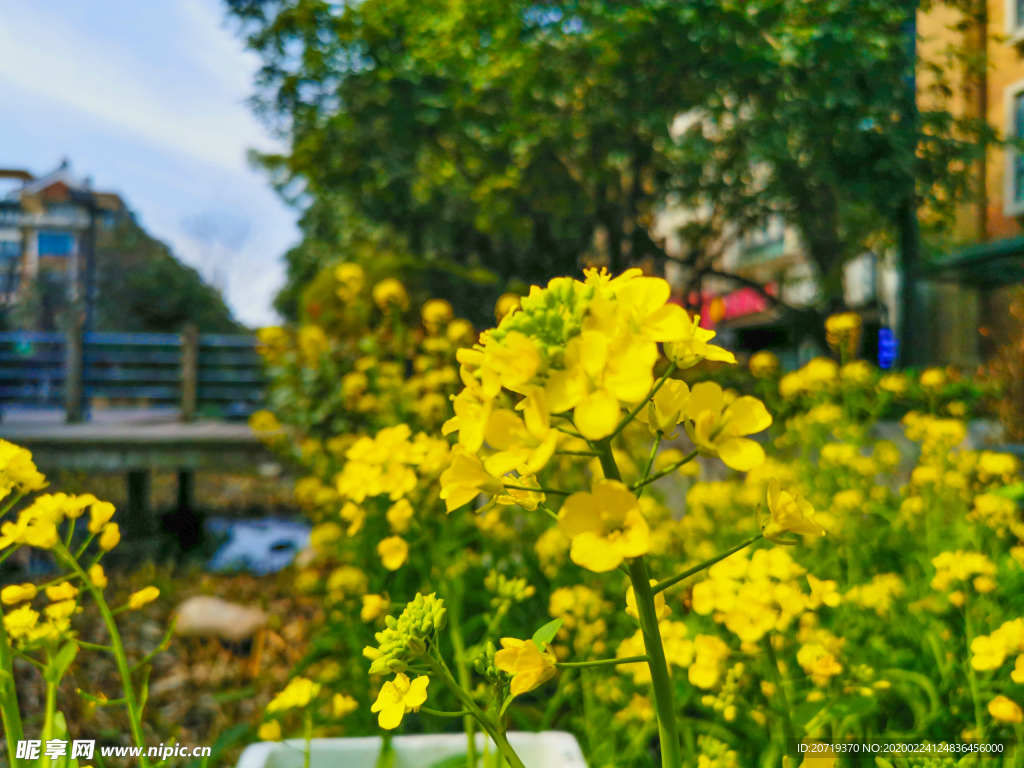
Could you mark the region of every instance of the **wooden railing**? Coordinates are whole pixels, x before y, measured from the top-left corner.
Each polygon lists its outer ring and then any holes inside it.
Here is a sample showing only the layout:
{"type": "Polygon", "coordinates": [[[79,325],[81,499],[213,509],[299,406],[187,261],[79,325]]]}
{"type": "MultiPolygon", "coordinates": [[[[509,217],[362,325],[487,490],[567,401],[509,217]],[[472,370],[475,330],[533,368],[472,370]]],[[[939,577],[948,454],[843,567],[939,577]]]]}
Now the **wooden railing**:
{"type": "Polygon", "coordinates": [[[112,333],[0,332],[0,402],[30,406],[65,407],[69,421],[80,421],[90,407],[177,405],[184,421],[200,416],[245,417],[258,408],[264,397],[265,381],[254,337],[243,335],[199,334],[193,326],[178,334],[134,333],[112,333]]]}

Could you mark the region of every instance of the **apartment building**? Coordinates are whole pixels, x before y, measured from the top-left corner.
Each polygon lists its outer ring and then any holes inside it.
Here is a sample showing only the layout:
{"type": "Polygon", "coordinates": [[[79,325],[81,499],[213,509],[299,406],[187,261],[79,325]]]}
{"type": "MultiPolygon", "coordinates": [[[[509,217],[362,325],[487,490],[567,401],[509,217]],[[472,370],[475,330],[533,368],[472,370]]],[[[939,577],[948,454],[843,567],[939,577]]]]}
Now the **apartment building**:
{"type": "Polygon", "coordinates": [[[130,215],[118,194],[94,190],[89,179],[75,177],[68,162],[64,161],[57,169],[38,178],[22,169],[0,169],[0,226],[0,305],[11,305],[41,275],[62,284],[72,297],[80,295],[90,242],[94,242],[97,227],[111,229],[119,216],[130,215]]]}

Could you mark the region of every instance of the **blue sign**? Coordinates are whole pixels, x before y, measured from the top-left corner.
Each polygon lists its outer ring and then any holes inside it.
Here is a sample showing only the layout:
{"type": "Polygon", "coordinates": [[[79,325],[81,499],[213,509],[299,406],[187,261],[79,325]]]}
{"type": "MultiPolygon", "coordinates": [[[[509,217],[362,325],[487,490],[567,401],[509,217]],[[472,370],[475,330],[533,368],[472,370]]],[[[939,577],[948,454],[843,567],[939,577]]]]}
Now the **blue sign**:
{"type": "Polygon", "coordinates": [[[891,329],[883,327],[879,329],[878,342],[878,364],[881,369],[890,369],[897,358],[899,343],[891,329]]]}

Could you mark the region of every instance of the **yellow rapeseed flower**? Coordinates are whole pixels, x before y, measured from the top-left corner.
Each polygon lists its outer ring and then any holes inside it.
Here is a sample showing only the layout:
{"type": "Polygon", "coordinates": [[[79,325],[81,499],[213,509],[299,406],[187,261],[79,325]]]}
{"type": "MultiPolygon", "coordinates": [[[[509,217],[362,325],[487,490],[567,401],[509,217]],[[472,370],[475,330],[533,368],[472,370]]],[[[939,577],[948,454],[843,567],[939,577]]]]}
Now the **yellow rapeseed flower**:
{"type": "Polygon", "coordinates": [[[121,538],[118,524],[110,522],[106,524],[103,528],[98,542],[101,549],[105,551],[110,551],[119,544],[121,538]]]}
{"type": "Polygon", "coordinates": [[[521,307],[521,296],[514,293],[505,293],[500,296],[497,301],[495,307],[495,317],[499,323],[505,316],[521,307]]]}
{"type": "Polygon", "coordinates": [[[987,708],[990,715],[996,720],[1000,722],[1015,724],[1020,724],[1024,719],[1024,711],[1019,704],[1003,695],[999,695],[990,701],[987,708]]]}
{"type": "Polygon", "coordinates": [[[945,371],[940,368],[931,368],[924,371],[921,375],[919,381],[920,385],[927,389],[936,389],[942,386],[947,382],[948,378],[945,371]]]}
{"type": "Polygon", "coordinates": [[[392,533],[399,534],[403,533],[408,530],[414,511],[412,505],[406,498],[401,498],[387,510],[385,517],[391,529],[392,533]]]}
{"type": "Polygon", "coordinates": [[[263,723],[259,726],[257,734],[259,739],[263,741],[269,741],[273,742],[280,741],[282,737],[282,730],[279,721],[275,720],[270,720],[263,723]]]}
{"type": "Polygon", "coordinates": [[[102,590],[107,586],[108,581],[103,568],[98,562],[89,568],[88,575],[92,583],[98,588],[102,590]]]}
{"type": "Polygon", "coordinates": [[[669,440],[675,437],[674,430],[677,424],[684,419],[686,404],[690,394],[688,385],[682,381],[669,378],[662,386],[647,405],[637,413],[637,420],[647,424],[652,434],[663,432],[669,440]]]}
{"type": "Polygon", "coordinates": [[[355,698],[346,694],[336,693],[332,700],[332,713],[335,718],[340,719],[357,710],[359,705],[355,698]]]}
{"type": "Polygon", "coordinates": [[[751,356],[748,366],[751,374],[756,378],[766,378],[775,374],[779,368],[779,361],[776,355],[769,351],[764,350],[756,353],[751,356]]]}
{"type": "Polygon", "coordinates": [[[115,512],[115,506],[108,502],[99,502],[92,505],[90,513],[90,520],[88,528],[89,532],[95,534],[100,533],[104,527],[111,519],[115,512]]]}
{"type": "Polygon", "coordinates": [[[362,267],[358,264],[346,261],[335,268],[335,277],[339,284],[336,290],[337,295],[345,302],[351,301],[362,289],[365,279],[365,273],[362,267]]]}
{"type": "Polygon", "coordinates": [[[390,601],[386,596],[377,594],[367,594],[362,596],[362,607],[360,613],[360,618],[364,623],[368,623],[374,620],[383,613],[386,613],[390,607],[390,601]]]}
{"type": "Polygon", "coordinates": [[[37,589],[35,585],[30,583],[25,583],[20,585],[11,585],[0,590],[0,602],[6,605],[10,605],[33,600],[37,594],[37,589]]]}
{"type": "Polygon", "coordinates": [[[79,590],[69,582],[63,582],[53,586],[47,587],[45,591],[48,599],[55,602],[74,598],[79,594],[79,590]]]}
{"type": "Polygon", "coordinates": [[[510,688],[510,695],[514,697],[535,689],[542,685],[556,674],[553,657],[546,651],[542,651],[532,639],[524,640],[513,638],[501,638],[502,650],[495,652],[494,663],[497,668],[513,676],[510,688]]]}
{"type": "Polygon", "coordinates": [[[505,490],[501,481],[486,471],[482,462],[475,454],[468,451],[461,445],[456,445],[452,451],[451,465],[440,476],[441,489],[439,497],[445,501],[448,513],[472,501],[482,492],[494,495],[502,494],[505,490]]]}
{"type": "MultiPolygon", "coordinates": [[[[659,592],[654,597],[655,606],[657,618],[659,622],[671,615],[672,609],[665,602],[664,592],[659,592]]],[[[629,586],[626,593],[626,613],[639,621],[639,615],[633,586],[629,586]]],[[[651,579],[650,583],[652,587],[658,583],[656,579],[651,579]]]]}
{"type": "Polygon", "coordinates": [[[32,610],[28,604],[20,608],[13,610],[3,617],[4,626],[11,639],[18,639],[25,636],[35,628],[39,617],[39,613],[32,610]]]}
{"type": "Polygon", "coordinates": [[[805,535],[825,535],[824,529],[814,521],[814,508],[799,493],[793,494],[782,490],[777,480],[772,477],[768,487],[767,500],[770,516],[762,526],[762,534],[770,540],[776,540],[784,533],[789,532],[805,535]]]}
{"type": "Polygon", "coordinates": [[[265,712],[270,713],[296,708],[304,708],[318,695],[321,685],[303,677],[294,677],[288,684],[267,706],[265,712]]]}
{"type": "Polygon", "coordinates": [[[386,278],[375,285],[372,290],[373,300],[382,311],[389,311],[393,306],[403,310],[408,309],[408,297],[404,285],[398,280],[394,278],[386,278]]]}
{"type": "Polygon", "coordinates": [[[0,440],[0,499],[4,498],[14,490],[23,494],[39,490],[46,487],[47,483],[44,475],[39,472],[33,461],[31,451],[4,440],[0,440]]]}
{"type": "Polygon", "coordinates": [[[383,684],[376,701],[371,707],[371,712],[379,714],[378,722],[380,727],[390,731],[399,726],[405,714],[412,712],[417,712],[427,699],[427,689],[430,679],[426,676],[420,676],[412,681],[403,673],[398,673],[393,681],[387,681],[383,684]]]}
{"type": "Polygon", "coordinates": [[[137,610],[152,602],[158,598],[160,594],[160,590],[154,586],[148,586],[130,595],[128,602],[128,608],[131,610],[137,610]]]}
{"type": "Polygon", "coordinates": [[[595,483],[591,492],[577,492],[568,497],[560,509],[558,528],[571,542],[570,557],[576,564],[595,572],[605,572],[616,568],[628,557],[637,557],[648,552],[650,537],[649,527],[641,512],[637,499],[621,481],[602,480],[595,483]]]}
{"type": "Polygon", "coordinates": [[[759,444],[745,436],[763,431],[772,424],[772,418],[761,401],[749,396],[739,397],[726,408],[724,391],[715,382],[701,382],[693,387],[686,405],[686,415],[691,421],[686,424],[686,431],[697,448],[703,455],[718,456],[727,466],[740,471],[748,471],[761,465],[765,458],[764,450],[759,444]]]}
{"type": "Polygon", "coordinates": [[[675,363],[681,369],[686,369],[692,367],[703,360],[736,364],[736,359],[733,353],[721,347],[709,344],[710,340],[716,336],[716,332],[700,327],[700,316],[696,315],[691,321],[682,320],[682,327],[684,331],[682,338],[667,341],[664,346],[666,356],[675,363]]]}
{"type": "Polygon", "coordinates": [[[446,323],[452,319],[454,313],[451,304],[443,299],[431,299],[424,303],[421,309],[421,317],[426,328],[434,334],[446,323]]]}
{"type": "Polygon", "coordinates": [[[383,565],[388,571],[395,571],[402,567],[408,559],[409,548],[407,542],[399,536],[390,536],[378,542],[377,551],[383,565]]]}

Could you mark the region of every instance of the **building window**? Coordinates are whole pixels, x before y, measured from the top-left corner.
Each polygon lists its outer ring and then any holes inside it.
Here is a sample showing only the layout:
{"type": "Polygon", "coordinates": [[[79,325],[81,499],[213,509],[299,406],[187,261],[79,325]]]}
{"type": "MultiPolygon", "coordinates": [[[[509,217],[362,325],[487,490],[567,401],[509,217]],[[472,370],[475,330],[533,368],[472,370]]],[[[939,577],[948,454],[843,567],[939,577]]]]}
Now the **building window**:
{"type": "Polygon", "coordinates": [[[1024,26],[1024,0],[1012,0],[1013,4],[1013,13],[1010,22],[1014,31],[1020,30],[1021,27],[1024,26]]]}
{"type": "Polygon", "coordinates": [[[39,256],[53,256],[66,257],[72,255],[74,249],[75,239],[73,234],[65,232],[40,232],[38,236],[38,252],[39,256]]]}
{"type": "Polygon", "coordinates": [[[0,240],[0,263],[8,259],[18,258],[22,252],[21,242],[16,240],[0,240]]]}

